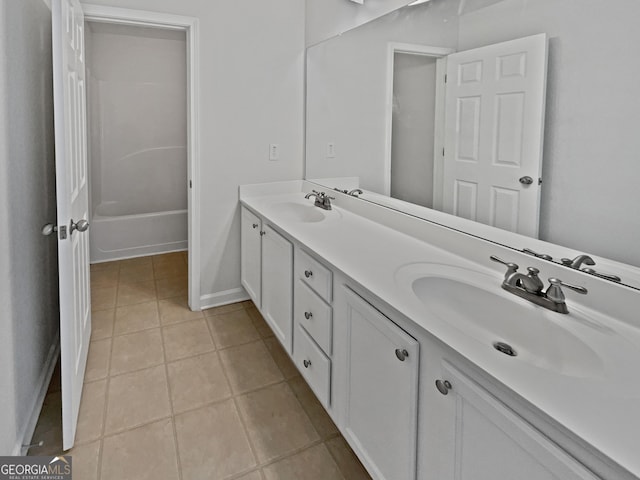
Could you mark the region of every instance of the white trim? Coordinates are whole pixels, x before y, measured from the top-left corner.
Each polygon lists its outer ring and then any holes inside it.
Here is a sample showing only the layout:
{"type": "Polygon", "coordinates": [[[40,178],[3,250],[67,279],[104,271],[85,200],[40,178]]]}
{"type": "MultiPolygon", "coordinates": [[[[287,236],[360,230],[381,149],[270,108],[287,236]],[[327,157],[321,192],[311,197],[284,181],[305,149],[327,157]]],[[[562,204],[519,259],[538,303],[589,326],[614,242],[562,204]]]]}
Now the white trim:
{"type": "MultiPolygon", "coordinates": [[[[394,66],[394,57],[395,53],[401,53],[442,58],[456,51],[450,48],[437,47],[406,43],[390,42],[387,44],[386,77],[386,85],[385,126],[385,147],[383,177],[383,195],[390,196],[391,190],[392,130],[393,106],[393,88],[394,66]]],[[[434,152],[440,151],[443,147],[443,139],[436,138],[434,131],[434,152]]],[[[436,90],[436,94],[444,95],[446,91],[442,90],[436,90]]],[[[435,115],[438,116],[438,110],[435,115]]],[[[439,130],[436,126],[436,132],[439,130]]],[[[439,129],[442,130],[443,126],[439,129]]]]}
{"type": "Polygon", "coordinates": [[[433,192],[432,208],[442,211],[443,195],[444,169],[445,122],[446,88],[446,84],[445,80],[447,71],[447,56],[436,59],[436,64],[435,117],[434,140],[433,192]]]}
{"type": "Polygon", "coordinates": [[[188,171],[187,180],[192,186],[187,185],[188,193],[188,265],[189,277],[188,287],[189,307],[195,311],[201,310],[200,281],[200,188],[199,180],[200,164],[200,118],[199,114],[200,96],[199,74],[200,68],[199,22],[197,18],[170,14],[98,5],[90,4],[82,4],[86,21],[132,25],[180,30],[184,30],[186,34],[187,50],[187,76],[188,112],[187,116],[188,142],[188,171]]]}
{"type": "Polygon", "coordinates": [[[243,287],[236,288],[211,294],[203,295],[200,299],[201,310],[215,307],[239,302],[249,300],[251,299],[243,287]]]}
{"type": "MultiPolygon", "coordinates": [[[[26,422],[23,426],[16,440],[12,454],[14,456],[21,456],[27,454],[28,449],[22,446],[30,443],[36,428],[37,424],[50,383],[57,361],[60,355],[60,333],[58,330],[51,345],[38,382],[40,386],[31,406],[29,410],[30,414],[26,422]]],[[[38,439],[33,440],[38,441],[38,439]]]]}

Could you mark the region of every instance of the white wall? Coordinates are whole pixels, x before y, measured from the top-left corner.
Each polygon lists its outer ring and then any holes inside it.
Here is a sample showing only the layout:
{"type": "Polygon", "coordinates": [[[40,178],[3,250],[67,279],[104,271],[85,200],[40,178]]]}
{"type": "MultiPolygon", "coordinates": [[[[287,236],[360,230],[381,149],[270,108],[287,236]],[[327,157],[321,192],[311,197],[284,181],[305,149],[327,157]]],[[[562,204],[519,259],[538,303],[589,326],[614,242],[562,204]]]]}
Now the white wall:
{"type": "MultiPolygon", "coordinates": [[[[0,325],[0,406],[0,455],[7,455],[11,453],[14,447],[16,436],[15,400],[14,396],[13,343],[13,318],[3,316],[0,325]]],[[[9,119],[6,105],[7,101],[8,83],[7,75],[10,67],[7,56],[3,52],[0,58],[0,222],[4,225],[8,225],[10,218],[9,198],[7,194],[10,183],[8,168],[8,155],[9,119]]],[[[10,235],[7,229],[1,229],[0,234],[0,305],[9,305],[11,297],[11,277],[8,272],[11,259],[11,253],[8,248],[10,235]]],[[[1,2],[0,7],[0,45],[6,45],[8,40],[8,31],[5,27],[8,21],[7,2],[1,2]]]]}
{"type": "Polygon", "coordinates": [[[228,297],[224,293],[242,292],[240,285],[240,229],[238,199],[238,185],[252,183],[302,178],[303,165],[304,18],[304,2],[296,0],[210,2],[205,0],[90,0],[90,3],[197,17],[199,21],[201,50],[200,59],[201,175],[199,182],[201,193],[201,261],[202,265],[201,290],[206,302],[212,303],[228,297]],[[269,143],[280,144],[280,161],[268,161],[269,143]]]}
{"type": "Polygon", "coordinates": [[[383,193],[386,135],[387,93],[387,55],[389,38],[395,42],[410,43],[426,46],[453,48],[457,42],[457,10],[455,4],[450,2],[437,2],[403,9],[384,16],[359,28],[309,48],[307,59],[307,101],[306,178],[313,179],[332,177],[360,177],[361,188],[383,193]],[[335,143],[335,158],[327,158],[327,146],[328,142],[335,143]]]}
{"type": "Polygon", "coordinates": [[[361,25],[410,3],[413,0],[367,0],[361,5],[348,0],[306,0],[306,45],[310,46],[361,25]]]}
{"type": "Polygon", "coordinates": [[[434,166],[434,141],[436,94],[436,73],[437,61],[436,57],[403,53],[395,53],[394,60],[392,134],[391,167],[391,196],[395,198],[431,208],[433,204],[434,166]]]}
{"type": "Polygon", "coordinates": [[[91,150],[92,211],[102,204],[104,210],[135,214],[180,210],[187,209],[187,132],[186,37],[183,31],[89,22],[85,31],[87,49],[89,134],[91,150]]]}
{"type": "Polygon", "coordinates": [[[640,234],[640,216],[633,211],[640,203],[638,180],[640,176],[640,136],[638,132],[640,96],[635,93],[640,72],[640,31],[636,23],[640,15],[640,3],[635,0],[614,0],[605,2],[594,0],[536,0],[506,0],[493,6],[460,18],[460,50],[543,32],[549,35],[549,67],[540,232],[540,239],[640,266],[640,251],[637,245],[640,234]]]}
{"type": "Polygon", "coordinates": [[[59,328],[57,298],[57,248],[55,237],[43,237],[40,232],[43,224],[56,221],[55,204],[51,53],[51,17],[49,9],[42,0],[5,0],[0,3],[0,220],[3,227],[0,231],[0,304],[2,309],[0,327],[0,455],[9,455],[26,438],[22,438],[33,414],[38,414],[40,405],[36,405],[38,394],[46,380],[45,364],[59,328]]]}

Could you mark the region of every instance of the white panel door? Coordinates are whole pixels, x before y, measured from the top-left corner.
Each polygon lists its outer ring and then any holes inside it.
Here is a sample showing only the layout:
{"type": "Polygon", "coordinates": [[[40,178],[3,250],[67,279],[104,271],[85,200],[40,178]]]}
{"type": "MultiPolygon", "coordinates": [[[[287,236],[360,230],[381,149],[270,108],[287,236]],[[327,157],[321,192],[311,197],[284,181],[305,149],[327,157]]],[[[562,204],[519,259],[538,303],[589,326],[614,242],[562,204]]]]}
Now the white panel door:
{"type": "Polygon", "coordinates": [[[538,237],[540,194],[540,186],[538,180],[541,176],[547,63],[547,39],[545,33],[524,38],[448,55],[445,111],[445,153],[443,175],[443,211],[507,230],[534,237],[538,237]],[[532,183],[527,184],[525,177],[531,177],[532,183]]]}
{"type": "Polygon", "coordinates": [[[376,480],[414,480],[416,475],[418,378],[419,364],[419,346],[418,342],[356,294],[345,287],[347,306],[346,320],[347,324],[347,395],[344,431],[345,436],[367,469],[376,480]]]}
{"type": "Polygon", "coordinates": [[[259,217],[254,214],[246,208],[242,206],[241,219],[241,281],[243,286],[254,302],[257,308],[261,308],[261,230],[262,223],[259,217]]]}
{"type": "Polygon", "coordinates": [[[262,314],[288,353],[292,353],[293,305],[293,245],[285,238],[268,225],[263,225],[262,248],[262,314]]]}
{"type": "Polygon", "coordinates": [[[88,235],[85,231],[88,227],[88,182],[87,175],[85,55],[84,48],[84,16],[78,0],[52,0],[52,32],[56,173],[59,273],[61,358],[63,434],[63,448],[67,450],[73,447],[91,331],[91,316],[88,235]]]}
{"type": "Polygon", "coordinates": [[[495,480],[496,478],[514,480],[598,480],[595,475],[549,439],[485,390],[478,384],[448,363],[444,362],[443,369],[446,379],[450,381],[452,387],[449,394],[451,401],[456,403],[455,418],[451,418],[449,422],[454,441],[450,442],[443,440],[440,444],[449,448],[449,452],[443,452],[442,459],[451,470],[447,477],[456,480],[495,480]]]}

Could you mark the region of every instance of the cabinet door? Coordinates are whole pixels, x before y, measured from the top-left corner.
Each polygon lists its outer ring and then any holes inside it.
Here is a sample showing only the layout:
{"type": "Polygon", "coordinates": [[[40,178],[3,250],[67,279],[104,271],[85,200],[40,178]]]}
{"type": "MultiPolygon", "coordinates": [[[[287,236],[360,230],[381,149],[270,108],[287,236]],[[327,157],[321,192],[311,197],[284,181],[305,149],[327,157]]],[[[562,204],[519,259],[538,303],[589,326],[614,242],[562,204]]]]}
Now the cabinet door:
{"type": "Polygon", "coordinates": [[[241,280],[242,284],[258,308],[261,308],[261,219],[243,206],[241,216],[241,280]]]}
{"type": "Polygon", "coordinates": [[[347,400],[345,420],[345,435],[363,463],[376,480],[414,480],[416,473],[417,405],[418,386],[419,343],[352,291],[345,288],[347,308],[347,400]]]}
{"type": "Polygon", "coordinates": [[[450,396],[452,402],[456,403],[450,422],[454,442],[443,441],[442,445],[449,451],[441,456],[447,463],[451,471],[447,477],[456,480],[494,480],[498,478],[518,480],[597,480],[598,478],[557,445],[471,379],[445,361],[443,370],[446,378],[451,384],[450,396]]]}
{"type": "Polygon", "coordinates": [[[292,313],[293,295],[293,247],[291,243],[268,225],[263,225],[264,234],[262,238],[262,314],[287,351],[292,353],[292,329],[293,317],[292,313]]]}

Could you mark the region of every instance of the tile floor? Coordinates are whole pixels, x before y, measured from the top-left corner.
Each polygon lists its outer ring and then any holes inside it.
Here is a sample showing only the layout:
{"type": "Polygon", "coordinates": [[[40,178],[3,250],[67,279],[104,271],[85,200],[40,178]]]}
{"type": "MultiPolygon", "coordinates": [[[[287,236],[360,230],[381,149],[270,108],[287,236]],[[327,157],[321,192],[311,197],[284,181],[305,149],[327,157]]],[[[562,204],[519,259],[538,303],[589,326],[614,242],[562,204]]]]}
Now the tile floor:
{"type": "MultiPolygon", "coordinates": [[[[186,480],[222,479],[257,480],[357,480],[370,478],[342,437],[252,303],[244,302],[193,313],[187,307],[187,265],[185,252],[160,255],[95,265],[91,267],[93,328],[75,446],[72,450],[75,480],[179,479],[186,480]]],[[[34,436],[34,441],[45,440],[45,446],[29,450],[30,455],[49,455],[61,453],[61,400],[59,370],[52,381],[34,436]]]]}

